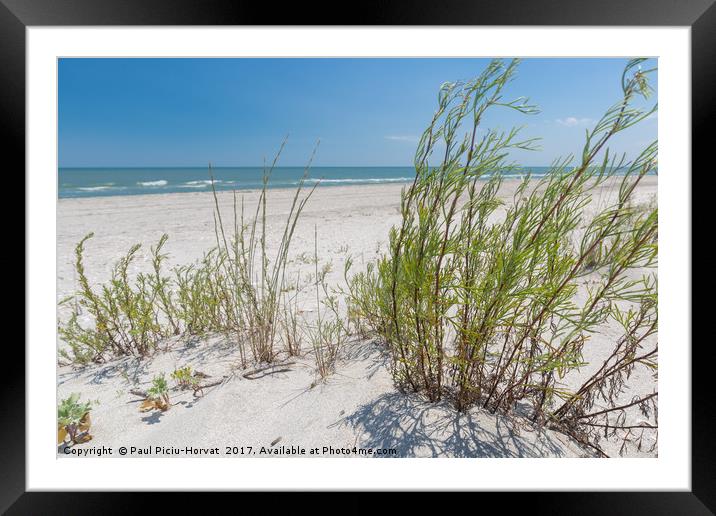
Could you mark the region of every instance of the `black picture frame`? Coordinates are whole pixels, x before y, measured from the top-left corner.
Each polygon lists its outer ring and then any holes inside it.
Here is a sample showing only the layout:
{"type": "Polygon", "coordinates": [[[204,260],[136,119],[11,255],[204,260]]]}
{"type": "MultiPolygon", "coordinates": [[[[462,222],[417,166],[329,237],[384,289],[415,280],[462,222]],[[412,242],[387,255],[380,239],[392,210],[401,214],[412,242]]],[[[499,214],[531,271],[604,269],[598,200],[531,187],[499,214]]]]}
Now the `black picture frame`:
{"type": "MultiPolygon", "coordinates": [[[[25,170],[25,30],[27,26],[182,25],[464,25],[691,26],[692,116],[692,169],[709,175],[711,163],[707,163],[708,125],[716,112],[714,96],[716,89],[716,7],[713,0],[524,0],[390,1],[364,1],[353,5],[321,2],[275,4],[237,0],[0,0],[0,131],[11,170],[25,170]]],[[[544,493],[510,494],[515,503],[529,505],[529,510],[554,514],[713,514],[716,510],[714,437],[716,420],[710,379],[709,340],[697,341],[694,332],[691,342],[671,343],[692,350],[692,490],[688,492],[596,493],[544,493]]],[[[19,366],[25,358],[20,346],[5,345],[7,362],[2,375],[2,410],[0,470],[0,509],[10,514],[124,514],[148,507],[137,495],[126,493],[25,493],[25,369],[19,366]]],[[[182,513],[208,509],[205,498],[175,492],[160,502],[182,507],[182,513]]],[[[692,304],[692,321],[706,321],[708,302],[692,304]]],[[[694,188],[692,175],[692,206],[705,205],[707,188],[694,188]]],[[[692,214],[692,234],[710,234],[703,221],[692,214]],[[694,231],[701,226],[706,232],[694,231]]],[[[357,511],[362,502],[352,502],[348,494],[341,503],[342,510],[357,511]]],[[[692,255],[692,269],[709,267],[692,255]]]]}

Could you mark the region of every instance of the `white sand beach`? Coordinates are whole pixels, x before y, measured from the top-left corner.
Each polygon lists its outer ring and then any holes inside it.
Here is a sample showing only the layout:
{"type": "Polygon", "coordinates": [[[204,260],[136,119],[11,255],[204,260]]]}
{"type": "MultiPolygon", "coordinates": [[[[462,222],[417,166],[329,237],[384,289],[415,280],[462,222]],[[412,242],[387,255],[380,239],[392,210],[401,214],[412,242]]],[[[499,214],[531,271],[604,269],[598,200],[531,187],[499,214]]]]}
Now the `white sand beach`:
{"type": "MultiPolygon", "coordinates": [[[[251,375],[239,368],[237,347],[229,337],[216,335],[203,338],[169,338],[153,356],[143,359],[124,357],[102,364],[81,367],[65,364],[58,365],[58,401],[73,393],[98,402],[92,409],[92,440],[76,448],[133,446],[156,454],[156,446],[176,450],[160,456],[187,456],[186,448],[217,448],[221,457],[244,446],[244,456],[293,455],[297,448],[322,450],[317,456],[344,456],[340,448],[395,449],[397,457],[587,457],[595,454],[560,432],[537,427],[516,415],[491,414],[476,407],[461,415],[446,400],[433,405],[419,395],[400,393],[393,385],[385,352],[379,343],[352,337],[340,356],[336,372],[324,382],[317,378],[314,359],[309,351],[297,358],[281,357],[273,368],[251,375]],[[189,391],[172,390],[170,410],[140,413],[141,397],[131,392],[146,390],[154,374],[172,371],[187,364],[219,383],[196,397],[189,391]]],[[[75,288],[74,245],[90,231],[96,235],[86,243],[85,269],[94,286],[109,280],[114,263],[135,243],[143,244],[130,274],[151,270],[150,248],[165,233],[170,236],[165,248],[169,267],[191,263],[216,244],[213,213],[214,201],[210,191],[193,193],[60,199],[57,208],[57,301],[71,295],[75,288]]],[[[289,277],[300,275],[298,306],[310,318],[317,308],[315,288],[308,277],[314,272],[314,227],[318,233],[318,267],[326,272],[326,281],[332,288],[342,288],[345,262],[351,256],[356,272],[385,251],[390,228],[400,222],[400,184],[319,187],[309,201],[298,224],[290,250],[289,277]]],[[[561,381],[573,388],[605,359],[620,328],[607,327],[591,338],[583,350],[588,365],[561,381]]],[[[267,213],[269,255],[274,254],[295,191],[278,189],[269,191],[267,213]]],[[[633,397],[657,389],[651,372],[636,368],[621,399],[627,404],[633,397]]],[[[644,177],[635,194],[635,203],[647,203],[657,195],[657,176],[644,177]]],[[[614,198],[618,182],[596,189],[595,206],[614,198]]],[[[232,192],[220,191],[218,195],[222,212],[230,221],[233,202],[232,192]]],[[[631,447],[624,456],[653,458],[657,452],[648,441],[639,452],[631,447]]],[[[506,180],[499,195],[507,202],[512,198],[518,180],[506,180]]],[[[239,192],[251,213],[259,195],[256,191],[239,192]]],[[[619,456],[620,443],[604,441],[601,446],[611,456],[619,456]]],[[[65,309],[59,309],[59,318],[66,317],[65,309]]]]}

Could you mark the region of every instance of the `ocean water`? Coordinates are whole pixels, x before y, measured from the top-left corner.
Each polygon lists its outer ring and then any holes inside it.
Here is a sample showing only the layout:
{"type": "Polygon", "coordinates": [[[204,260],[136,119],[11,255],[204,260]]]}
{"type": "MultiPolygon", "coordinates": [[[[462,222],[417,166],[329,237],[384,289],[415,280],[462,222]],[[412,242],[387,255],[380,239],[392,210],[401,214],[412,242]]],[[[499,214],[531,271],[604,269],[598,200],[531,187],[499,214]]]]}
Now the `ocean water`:
{"type": "MultiPolygon", "coordinates": [[[[211,190],[210,179],[207,167],[183,168],[58,168],[58,194],[60,198],[66,198],[173,193],[211,190]]],[[[320,187],[390,183],[408,183],[414,179],[414,167],[313,167],[309,172],[308,186],[320,180],[320,187]]],[[[215,188],[219,190],[244,190],[261,188],[263,172],[262,167],[220,167],[213,169],[215,188]]],[[[294,188],[304,173],[304,167],[275,167],[268,183],[269,188],[294,188]]],[[[544,175],[549,167],[528,167],[523,172],[528,170],[535,176],[544,175]]],[[[519,177],[519,172],[508,175],[519,177]]]]}

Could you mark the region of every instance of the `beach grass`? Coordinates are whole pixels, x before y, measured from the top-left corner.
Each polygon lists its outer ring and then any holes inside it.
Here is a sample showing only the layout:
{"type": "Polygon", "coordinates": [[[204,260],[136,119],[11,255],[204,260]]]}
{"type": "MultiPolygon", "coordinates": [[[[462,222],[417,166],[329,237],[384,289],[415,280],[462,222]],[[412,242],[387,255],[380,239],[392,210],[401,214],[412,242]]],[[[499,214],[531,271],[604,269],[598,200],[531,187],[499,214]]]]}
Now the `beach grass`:
{"type": "Polygon", "coordinates": [[[90,232],[75,247],[75,270],[79,279],[79,288],[75,294],[60,303],[71,305],[71,313],[67,321],[58,323],[59,336],[69,345],[69,350],[61,349],[62,356],[76,363],[100,362],[112,357],[129,356],[146,357],[155,351],[159,342],[169,336],[220,333],[232,336],[240,351],[241,366],[245,368],[251,362],[272,362],[277,355],[280,331],[283,326],[286,350],[291,354],[299,353],[300,345],[295,308],[284,294],[287,284],[286,269],[292,237],[301,213],[318,183],[306,192],[304,186],[312,160],[312,156],[297,187],[276,254],[272,257],[267,250],[267,198],[270,176],[285,145],[284,141],[270,166],[265,167],[263,184],[251,223],[246,221],[243,200],[239,203],[233,191],[233,222],[230,234],[226,227],[209,167],[214,203],[214,227],[216,246],[208,250],[200,262],[174,267],[172,276],[166,275],[162,266],[167,257],[162,250],[169,236],[163,235],[152,249],[152,274],[141,273],[132,281],[128,270],[142,245],[136,243],[116,264],[110,281],[94,290],[86,274],[83,258],[87,241],[94,236],[90,232]],[[84,312],[90,316],[91,324],[82,326],[79,318],[84,312]]]}
{"type": "Polygon", "coordinates": [[[321,274],[318,267],[318,228],[314,226],[314,256],[315,278],[315,289],[317,312],[316,320],[314,325],[307,325],[306,332],[315,356],[317,373],[324,379],[334,372],[339,353],[347,338],[348,334],[346,323],[339,310],[338,299],[334,294],[329,292],[329,288],[325,281],[325,273],[321,274]],[[322,304],[326,310],[321,310],[322,304]]]}

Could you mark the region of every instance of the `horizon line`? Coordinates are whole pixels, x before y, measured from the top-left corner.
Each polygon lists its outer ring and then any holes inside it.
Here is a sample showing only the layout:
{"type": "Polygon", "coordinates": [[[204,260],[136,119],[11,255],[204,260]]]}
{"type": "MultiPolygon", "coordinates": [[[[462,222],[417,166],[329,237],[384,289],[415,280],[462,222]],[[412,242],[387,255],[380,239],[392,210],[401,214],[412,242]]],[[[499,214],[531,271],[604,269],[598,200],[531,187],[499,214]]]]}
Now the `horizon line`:
{"type": "MultiPolygon", "coordinates": [[[[206,165],[159,165],[94,165],[72,166],[65,165],[56,167],[59,169],[133,169],[141,168],[154,169],[177,169],[184,168],[188,169],[201,168],[210,168],[206,165]]],[[[305,165],[277,165],[273,168],[306,168],[310,169],[323,168],[415,168],[415,165],[313,165],[309,167],[305,165]]],[[[272,168],[265,165],[212,165],[211,169],[232,168],[272,168]]],[[[554,165],[519,165],[518,168],[535,167],[551,167],[554,165]]]]}

